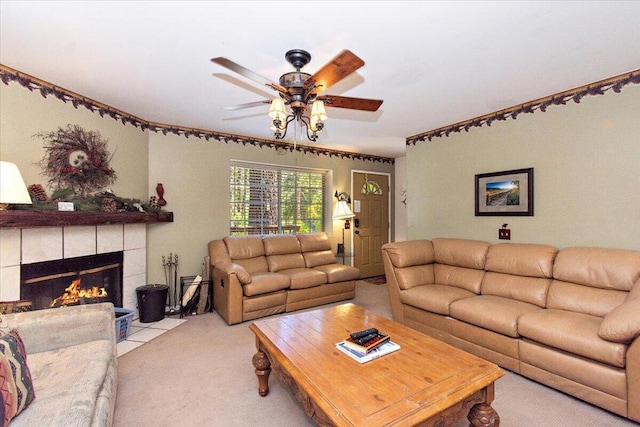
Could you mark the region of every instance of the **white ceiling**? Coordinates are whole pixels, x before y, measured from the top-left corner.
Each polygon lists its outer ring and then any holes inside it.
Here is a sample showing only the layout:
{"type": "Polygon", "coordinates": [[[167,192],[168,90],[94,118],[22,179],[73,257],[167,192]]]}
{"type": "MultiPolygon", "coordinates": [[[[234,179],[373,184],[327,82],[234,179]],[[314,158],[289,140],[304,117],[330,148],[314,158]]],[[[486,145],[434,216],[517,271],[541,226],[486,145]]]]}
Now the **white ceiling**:
{"type": "Polygon", "coordinates": [[[209,61],[220,55],[276,82],[281,74],[293,70],[283,57],[287,50],[298,48],[310,51],[313,60],[302,70],[312,74],[346,47],[364,60],[366,65],[325,92],[329,94],[385,100],[377,113],[328,108],[329,118],[317,146],[388,157],[403,157],[407,137],[640,68],[640,1],[536,1],[532,2],[446,1],[330,1],[261,2],[227,1],[0,1],[0,63],[149,121],[269,139],[267,105],[240,111],[224,111],[222,107],[271,98],[275,92],[209,61]]]}

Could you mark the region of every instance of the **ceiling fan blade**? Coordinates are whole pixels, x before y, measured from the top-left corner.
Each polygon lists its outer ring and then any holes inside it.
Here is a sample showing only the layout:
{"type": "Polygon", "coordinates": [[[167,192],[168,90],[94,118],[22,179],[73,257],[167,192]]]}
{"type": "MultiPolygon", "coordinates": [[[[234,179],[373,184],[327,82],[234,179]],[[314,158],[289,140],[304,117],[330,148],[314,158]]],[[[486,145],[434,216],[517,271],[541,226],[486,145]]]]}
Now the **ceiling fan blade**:
{"type": "Polygon", "coordinates": [[[315,98],[318,100],[322,100],[325,104],[325,106],[330,107],[351,109],[369,111],[377,111],[382,104],[384,100],[379,100],[360,98],[347,97],[331,95],[322,95],[315,98]]]}
{"type": "Polygon", "coordinates": [[[249,103],[235,105],[233,106],[229,106],[223,107],[223,110],[231,111],[235,111],[260,106],[267,104],[269,104],[272,102],[269,100],[264,100],[262,101],[257,101],[249,103]]]}
{"type": "Polygon", "coordinates": [[[262,76],[228,59],[223,57],[218,57],[210,59],[212,62],[222,66],[260,84],[265,85],[281,93],[287,93],[287,89],[283,87],[262,76]]]}
{"type": "Polygon", "coordinates": [[[364,61],[348,50],[344,50],[337,56],[324,66],[312,76],[305,81],[304,88],[313,88],[312,93],[318,93],[322,92],[332,85],[346,77],[364,65],[364,61]]]}

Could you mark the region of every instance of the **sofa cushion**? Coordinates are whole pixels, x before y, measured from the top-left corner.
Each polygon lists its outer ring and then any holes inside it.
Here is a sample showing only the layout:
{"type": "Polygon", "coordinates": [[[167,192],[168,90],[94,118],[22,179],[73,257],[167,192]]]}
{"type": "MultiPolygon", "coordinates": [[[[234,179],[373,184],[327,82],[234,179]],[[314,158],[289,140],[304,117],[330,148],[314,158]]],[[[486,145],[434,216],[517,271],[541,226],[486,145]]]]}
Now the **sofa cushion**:
{"type": "Polygon", "coordinates": [[[290,281],[289,289],[303,289],[322,285],[327,283],[327,277],[324,272],[313,269],[301,268],[293,268],[286,270],[281,270],[280,273],[289,277],[290,281]]]}
{"type": "Polygon", "coordinates": [[[485,272],[481,269],[468,268],[442,264],[434,264],[434,283],[462,288],[467,290],[476,294],[480,294],[481,290],[481,285],[485,272]]]}
{"type": "Polygon", "coordinates": [[[242,267],[251,275],[258,273],[267,272],[269,271],[269,268],[266,256],[258,256],[258,257],[246,259],[236,259],[234,263],[242,267]]]}
{"type": "Polygon", "coordinates": [[[590,359],[599,361],[615,367],[624,368],[627,346],[623,344],[610,342],[602,339],[597,335],[602,319],[596,316],[586,314],[553,309],[546,309],[532,312],[521,316],[518,327],[520,334],[524,337],[548,346],[590,359]]]}
{"type": "Polygon", "coordinates": [[[436,263],[475,269],[484,269],[486,261],[487,252],[490,246],[488,242],[464,239],[453,239],[437,238],[432,240],[434,251],[434,258],[436,263]]]}
{"type": "Polygon", "coordinates": [[[98,400],[105,380],[116,361],[113,355],[113,342],[108,340],[97,340],[78,345],[37,353],[29,353],[29,364],[37,397],[15,420],[18,424],[27,426],[42,425],[43,414],[46,414],[46,424],[53,426],[68,426],[91,425],[98,400]]]}
{"type": "Polygon", "coordinates": [[[244,296],[252,296],[265,294],[289,288],[290,283],[289,276],[280,273],[264,272],[262,273],[256,273],[251,276],[251,282],[248,284],[244,284],[242,288],[244,296]]]}
{"type": "Polygon", "coordinates": [[[538,306],[544,308],[546,304],[548,289],[552,280],[545,278],[520,276],[509,274],[498,273],[487,271],[484,276],[481,287],[481,293],[484,295],[494,295],[517,300],[537,305],[538,306]]]}
{"type": "Polygon", "coordinates": [[[402,303],[434,313],[445,315],[450,315],[450,305],[454,302],[461,299],[475,296],[476,294],[466,290],[456,287],[441,285],[432,284],[428,285],[423,285],[400,291],[400,299],[402,303]]]}
{"type": "Polygon", "coordinates": [[[425,265],[419,265],[401,268],[395,268],[395,274],[399,288],[404,290],[423,285],[432,284],[434,283],[434,271],[433,264],[429,264],[425,265]]]}
{"type": "Polygon", "coordinates": [[[450,315],[454,318],[507,336],[516,338],[520,336],[519,331],[519,321],[520,317],[527,313],[535,311],[544,310],[535,305],[498,296],[486,295],[482,295],[456,301],[450,305],[450,315]]]}
{"type": "Polygon", "coordinates": [[[230,257],[234,260],[239,260],[253,258],[265,255],[262,238],[259,236],[229,236],[222,238],[227,248],[230,257]]]}
{"type": "Polygon", "coordinates": [[[27,354],[22,340],[17,330],[11,330],[0,337],[0,371],[3,375],[0,378],[2,385],[3,425],[5,425],[24,410],[35,398],[34,388],[29,367],[27,364],[27,354]]]}
{"type": "Polygon", "coordinates": [[[552,246],[539,244],[502,243],[491,245],[488,251],[485,270],[494,272],[510,274],[522,276],[552,278],[553,276],[553,265],[558,249],[552,246]]]}
{"type": "Polygon", "coordinates": [[[434,262],[434,254],[433,245],[430,240],[412,240],[408,241],[387,243],[382,246],[382,250],[387,253],[393,265],[397,268],[409,267],[419,265],[430,264],[434,262]]]}
{"type": "MultiPolygon", "coordinates": [[[[261,236],[226,236],[223,240],[228,252],[231,261],[241,266],[251,275],[256,273],[268,271],[268,266],[266,258],[264,255],[264,248],[261,236]]],[[[210,256],[212,256],[211,263],[215,266],[217,261],[225,263],[223,255],[210,243],[209,248],[210,256]]]]}
{"type": "Polygon", "coordinates": [[[603,317],[623,303],[628,293],[627,292],[601,289],[557,280],[553,280],[550,286],[547,301],[547,308],[563,310],[587,314],[595,316],[603,317]]]}
{"type": "Polygon", "coordinates": [[[336,283],[346,281],[359,279],[360,275],[360,270],[354,267],[338,264],[328,264],[324,265],[315,266],[314,269],[323,272],[326,276],[328,284],[336,283]]]}
{"type": "Polygon", "coordinates": [[[300,268],[305,268],[305,262],[302,253],[290,253],[292,254],[280,255],[272,255],[267,257],[268,266],[270,272],[276,272],[289,269],[300,268]]]}
{"type": "Polygon", "coordinates": [[[301,233],[296,235],[299,241],[302,252],[310,252],[331,250],[331,243],[327,234],[323,232],[316,233],[301,233]]]}
{"type": "Polygon", "coordinates": [[[264,248],[266,256],[300,253],[301,249],[299,241],[295,234],[275,234],[273,235],[268,235],[263,237],[264,248]]]}
{"type": "Polygon", "coordinates": [[[576,283],[598,288],[629,291],[640,276],[640,251],[600,248],[573,247],[561,250],[557,255],[554,266],[554,278],[563,281],[576,283]]]}
{"type": "Polygon", "coordinates": [[[317,266],[336,263],[336,257],[331,250],[326,250],[322,251],[303,252],[303,256],[306,268],[312,268],[317,266]]]}

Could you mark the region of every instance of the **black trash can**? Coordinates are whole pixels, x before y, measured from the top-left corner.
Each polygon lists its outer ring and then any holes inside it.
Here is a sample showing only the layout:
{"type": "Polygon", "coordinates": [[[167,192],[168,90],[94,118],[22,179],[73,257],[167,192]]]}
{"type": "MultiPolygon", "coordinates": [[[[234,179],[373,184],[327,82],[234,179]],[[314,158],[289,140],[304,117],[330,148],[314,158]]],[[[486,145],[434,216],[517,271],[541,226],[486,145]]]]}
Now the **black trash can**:
{"type": "Polygon", "coordinates": [[[165,310],[166,302],[169,286],[161,284],[151,284],[149,285],[141,286],[136,288],[139,314],[139,321],[142,323],[149,323],[161,320],[165,317],[165,310]]]}

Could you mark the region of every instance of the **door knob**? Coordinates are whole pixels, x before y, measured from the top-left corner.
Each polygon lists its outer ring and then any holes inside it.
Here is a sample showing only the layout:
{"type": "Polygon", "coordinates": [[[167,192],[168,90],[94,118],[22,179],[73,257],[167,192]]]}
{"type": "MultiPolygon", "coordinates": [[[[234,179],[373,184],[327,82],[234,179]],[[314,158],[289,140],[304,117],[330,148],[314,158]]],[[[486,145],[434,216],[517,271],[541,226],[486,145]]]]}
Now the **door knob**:
{"type": "Polygon", "coordinates": [[[360,233],[359,229],[358,231],[357,229],[355,232],[356,235],[359,235],[360,233]]]}

